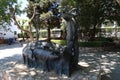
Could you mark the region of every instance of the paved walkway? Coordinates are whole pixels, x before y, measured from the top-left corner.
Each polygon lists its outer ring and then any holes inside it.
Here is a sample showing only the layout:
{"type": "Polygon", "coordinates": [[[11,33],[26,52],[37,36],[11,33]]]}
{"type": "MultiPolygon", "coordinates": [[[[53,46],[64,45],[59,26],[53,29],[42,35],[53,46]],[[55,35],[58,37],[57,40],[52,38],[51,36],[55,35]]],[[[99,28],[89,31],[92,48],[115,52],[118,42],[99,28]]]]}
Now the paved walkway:
{"type": "Polygon", "coordinates": [[[100,49],[86,48],[80,48],[79,65],[83,66],[83,69],[76,72],[69,78],[64,75],[60,76],[57,75],[53,72],[44,72],[43,70],[39,69],[31,68],[27,68],[27,66],[25,65],[23,65],[22,56],[21,57],[23,46],[25,46],[26,45],[21,46],[20,44],[14,44],[10,45],[0,45],[0,80],[2,80],[4,76],[5,79],[4,80],[97,80],[97,77],[101,66],[102,72],[105,75],[107,75],[101,77],[105,79],[101,79],[104,80],[120,80],[120,52],[104,52],[100,49]],[[104,77],[108,76],[112,79],[108,79],[104,77]],[[6,77],[6,76],[8,77],[9,75],[9,79],[7,78],[6,77]],[[2,75],[5,74],[5,76],[2,75]]]}
{"type": "Polygon", "coordinates": [[[0,59],[7,57],[9,57],[15,55],[19,55],[23,52],[22,51],[23,46],[19,44],[14,44],[10,45],[4,44],[0,44],[0,59]]]}

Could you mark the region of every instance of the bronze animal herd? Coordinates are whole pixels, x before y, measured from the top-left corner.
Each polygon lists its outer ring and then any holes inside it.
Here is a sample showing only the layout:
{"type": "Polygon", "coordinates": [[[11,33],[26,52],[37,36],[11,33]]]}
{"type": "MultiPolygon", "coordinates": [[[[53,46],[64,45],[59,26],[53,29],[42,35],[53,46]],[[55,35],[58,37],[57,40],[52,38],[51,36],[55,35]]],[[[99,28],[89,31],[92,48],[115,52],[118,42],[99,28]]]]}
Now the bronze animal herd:
{"type": "Polygon", "coordinates": [[[64,74],[68,76],[72,75],[71,74],[71,72],[70,67],[71,69],[70,60],[71,62],[70,58],[71,59],[67,53],[68,53],[67,47],[62,46],[54,43],[53,42],[45,41],[35,41],[37,42],[33,42],[29,43],[24,47],[22,52],[24,64],[25,64],[29,67],[33,67],[37,68],[40,67],[45,71],[50,71],[54,70],[56,73],[57,74],[61,75],[64,74]]]}

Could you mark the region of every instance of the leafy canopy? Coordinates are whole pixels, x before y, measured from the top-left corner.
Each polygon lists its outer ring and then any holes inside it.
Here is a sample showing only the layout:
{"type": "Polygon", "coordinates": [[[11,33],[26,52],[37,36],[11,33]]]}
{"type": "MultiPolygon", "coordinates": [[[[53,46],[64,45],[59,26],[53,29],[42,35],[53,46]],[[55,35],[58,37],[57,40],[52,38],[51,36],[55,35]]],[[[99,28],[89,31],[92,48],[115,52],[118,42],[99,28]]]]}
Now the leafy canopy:
{"type": "Polygon", "coordinates": [[[13,8],[16,3],[17,5],[17,0],[0,0],[0,24],[2,25],[4,23],[10,23],[11,19],[11,16],[9,12],[9,9],[13,11],[13,8]]]}

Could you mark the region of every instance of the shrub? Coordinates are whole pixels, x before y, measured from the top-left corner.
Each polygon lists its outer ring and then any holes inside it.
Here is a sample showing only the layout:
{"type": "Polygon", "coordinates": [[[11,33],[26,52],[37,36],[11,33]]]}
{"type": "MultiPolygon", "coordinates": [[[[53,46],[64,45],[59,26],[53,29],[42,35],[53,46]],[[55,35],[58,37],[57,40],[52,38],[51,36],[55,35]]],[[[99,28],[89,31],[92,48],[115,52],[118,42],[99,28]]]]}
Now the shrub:
{"type": "Polygon", "coordinates": [[[102,44],[106,41],[90,41],[86,42],[79,42],[79,47],[102,47],[102,44]]]}
{"type": "MultiPolygon", "coordinates": [[[[93,41],[81,42],[79,41],[78,43],[79,47],[102,47],[103,44],[107,42],[105,41],[93,41]]],[[[51,40],[52,42],[62,45],[66,45],[66,43],[67,45],[66,40],[51,40]]]]}

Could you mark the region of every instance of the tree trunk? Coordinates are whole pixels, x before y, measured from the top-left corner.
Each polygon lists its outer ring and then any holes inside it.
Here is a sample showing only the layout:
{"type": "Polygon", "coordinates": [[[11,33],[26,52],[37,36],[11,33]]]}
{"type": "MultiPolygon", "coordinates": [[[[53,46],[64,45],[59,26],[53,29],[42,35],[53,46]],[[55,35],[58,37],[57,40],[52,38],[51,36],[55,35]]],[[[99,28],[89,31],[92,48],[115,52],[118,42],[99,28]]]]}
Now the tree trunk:
{"type": "Polygon", "coordinates": [[[118,3],[120,6],[120,0],[116,0],[118,3]]]}
{"type": "Polygon", "coordinates": [[[33,41],[34,41],[34,38],[32,32],[29,32],[30,40],[33,41]]]}
{"type": "Polygon", "coordinates": [[[96,27],[94,26],[92,30],[90,28],[89,35],[89,39],[87,40],[93,41],[95,38],[96,31],[96,27]]]}
{"type": "Polygon", "coordinates": [[[25,39],[23,31],[21,31],[23,41],[25,41],[25,39]]]}
{"type": "Polygon", "coordinates": [[[35,19],[35,23],[36,23],[35,27],[36,31],[36,41],[40,40],[39,39],[39,14],[36,14],[35,19]]]}
{"type": "Polygon", "coordinates": [[[94,26],[92,36],[93,41],[95,38],[96,30],[96,26],[94,26]]]}
{"type": "Polygon", "coordinates": [[[51,39],[51,34],[50,27],[48,27],[48,35],[47,38],[49,42],[51,39]]]}
{"type": "Polygon", "coordinates": [[[36,30],[36,39],[38,42],[39,38],[39,32],[37,28],[36,30]]]}

